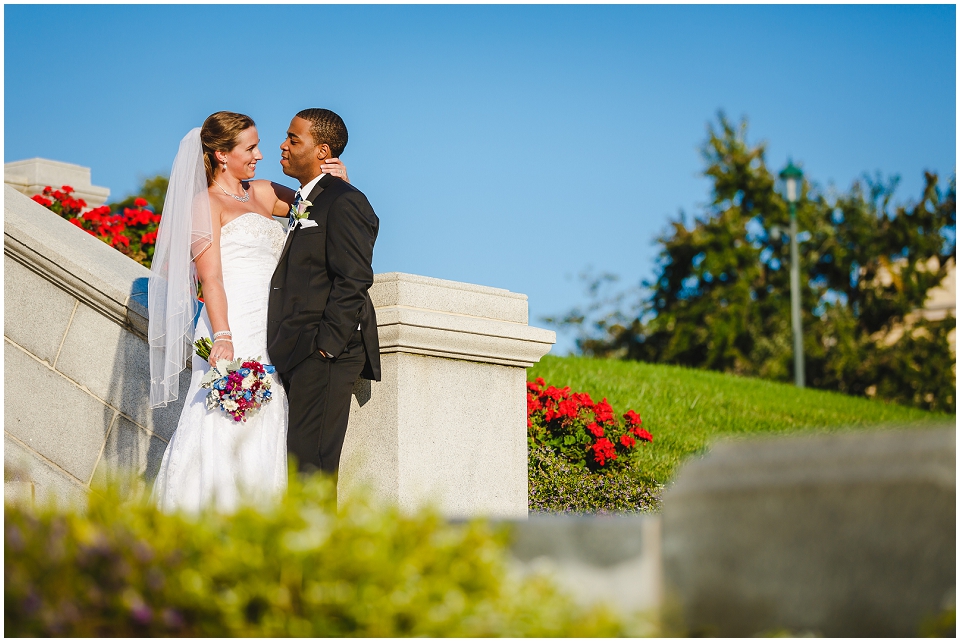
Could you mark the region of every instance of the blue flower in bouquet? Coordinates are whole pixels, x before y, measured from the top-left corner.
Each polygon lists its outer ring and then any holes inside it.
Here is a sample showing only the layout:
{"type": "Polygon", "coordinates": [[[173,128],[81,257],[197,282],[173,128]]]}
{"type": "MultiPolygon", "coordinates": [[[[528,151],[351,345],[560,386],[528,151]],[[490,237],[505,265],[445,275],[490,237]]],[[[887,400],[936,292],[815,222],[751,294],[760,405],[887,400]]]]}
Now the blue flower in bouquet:
{"type": "Polygon", "coordinates": [[[222,361],[208,371],[201,380],[201,387],[212,389],[205,399],[208,410],[219,410],[225,413],[236,422],[243,422],[257,413],[262,406],[272,398],[270,390],[273,381],[267,374],[274,370],[269,364],[263,364],[257,359],[236,359],[230,362],[222,361]]]}

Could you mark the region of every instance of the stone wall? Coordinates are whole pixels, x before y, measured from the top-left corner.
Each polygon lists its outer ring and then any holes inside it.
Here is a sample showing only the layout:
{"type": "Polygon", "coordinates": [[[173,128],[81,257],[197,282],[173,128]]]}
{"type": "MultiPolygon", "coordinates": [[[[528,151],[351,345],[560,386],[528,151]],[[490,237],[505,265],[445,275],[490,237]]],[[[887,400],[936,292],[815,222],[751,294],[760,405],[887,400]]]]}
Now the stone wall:
{"type": "MultiPolygon", "coordinates": [[[[151,412],[147,404],[148,380],[146,333],[146,293],[148,270],[9,187],[5,185],[4,258],[4,399],[5,477],[9,478],[17,468],[29,468],[21,482],[33,482],[38,499],[49,496],[65,502],[81,497],[95,477],[118,465],[134,469],[146,481],[155,470],[181,410],[177,405],[151,412]]],[[[184,387],[189,377],[180,379],[184,387]]]]}

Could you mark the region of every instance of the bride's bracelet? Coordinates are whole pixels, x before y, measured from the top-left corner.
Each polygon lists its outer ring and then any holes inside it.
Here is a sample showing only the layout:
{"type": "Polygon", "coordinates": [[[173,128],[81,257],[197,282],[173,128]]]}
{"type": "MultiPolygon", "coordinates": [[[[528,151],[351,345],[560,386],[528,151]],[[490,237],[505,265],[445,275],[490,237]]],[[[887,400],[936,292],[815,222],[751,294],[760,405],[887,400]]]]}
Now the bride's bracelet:
{"type": "Polygon", "coordinates": [[[220,338],[215,338],[213,342],[215,343],[220,342],[227,342],[232,343],[232,339],[228,337],[218,337],[220,338]]]}

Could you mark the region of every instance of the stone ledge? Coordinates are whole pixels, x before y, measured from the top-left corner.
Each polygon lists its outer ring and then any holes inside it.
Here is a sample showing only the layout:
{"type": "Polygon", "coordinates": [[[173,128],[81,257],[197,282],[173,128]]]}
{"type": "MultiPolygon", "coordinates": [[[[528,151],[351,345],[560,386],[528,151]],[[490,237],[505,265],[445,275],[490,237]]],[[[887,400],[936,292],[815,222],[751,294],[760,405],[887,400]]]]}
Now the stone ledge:
{"type": "Polygon", "coordinates": [[[373,285],[370,290],[370,296],[377,310],[394,306],[427,309],[445,313],[491,319],[525,325],[528,321],[527,300],[526,295],[511,292],[504,289],[470,284],[411,274],[393,272],[375,275],[373,285]]]}
{"type": "Polygon", "coordinates": [[[688,466],[669,492],[672,500],[677,501],[691,494],[698,496],[777,486],[801,487],[806,485],[851,484],[876,480],[878,470],[882,468],[884,481],[893,483],[904,480],[925,482],[951,489],[955,484],[954,440],[950,432],[920,430],[906,438],[904,432],[891,428],[870,430],[868,438],[860,431],[791,436],[788,449],[781,438],[725,438],[711,448],[710,456],[698,461],[696,466],[688,466]]]}
{"type": "Polygon", "coordinates": [[[381,354],[399,352],[529,368],[549,351],[555,340],[555,332],[520,324],[414,308],[393,306],[377,309],[381,354]]]}
{"type": "Polygon", "coordinates": [[[146,338],[147,322],[146,295],[149,270],[18,192],[11,186],[5,184],[4,254],[8,256],[142,338],[146,338]],[[90,271],[86,266],[97,266],[97,272],[90,271]]]}

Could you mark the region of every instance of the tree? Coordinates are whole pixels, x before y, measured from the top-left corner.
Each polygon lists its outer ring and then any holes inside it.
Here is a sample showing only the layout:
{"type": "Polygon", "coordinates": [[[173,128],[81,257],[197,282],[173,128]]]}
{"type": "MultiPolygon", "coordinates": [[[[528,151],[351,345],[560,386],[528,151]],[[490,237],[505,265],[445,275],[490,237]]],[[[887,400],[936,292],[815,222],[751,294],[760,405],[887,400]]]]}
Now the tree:
{"type": "Polygon", "coordinates": [[[168,186],[168,177],[161,175],[154,176],[156,177],[144,179],[142,185],[134,194],[116,203],[108,204],[112,211],[123,211],[124,208],[129,208],[134,207],[134,202],[136,198],[143,198],[148,202],[152,210],[156,213],[162,213],[166,193],[168,186]]]}
{"type": "MultiPolygon", "coordinates": [[[[885,182],[879,177],[856,182],[848,193],[832,196],[805,181],[797,207],[800,249],[802,319],[807,380],[814,387],[883,398],[922,407],[955,412],[955,367],[947,336],[956,326],[954,316],[932,321],[919,315],[930,290],[940,285],[955,258],[955,176],[942,194],[935,174],[927,173],[923,195],[917,204],[892,206],[897,180],[885,182]]],[[[793,380],[790,315],[788,209],[765,162],[765,146],[747,144],[745,120],[736,127],[721,113],[702,150],[713,185],[712,203],[688,228],[682,214],[659,239],[658,278],[644,284],[646,293],[632,315],[622,313],[619,305],[594,304],[587,314],[574,310],[557,324],[580,327],[579,348],[586,354],[675,364],[784,381],[793,380]]]]}

